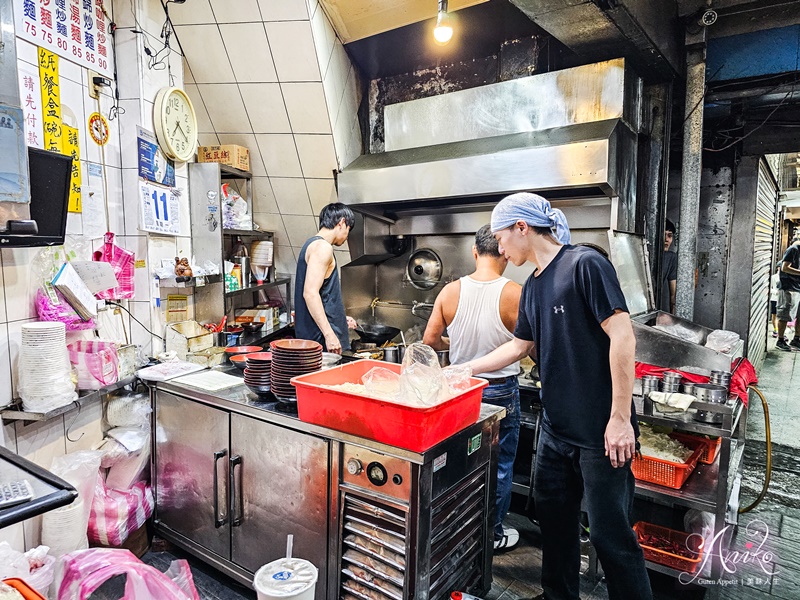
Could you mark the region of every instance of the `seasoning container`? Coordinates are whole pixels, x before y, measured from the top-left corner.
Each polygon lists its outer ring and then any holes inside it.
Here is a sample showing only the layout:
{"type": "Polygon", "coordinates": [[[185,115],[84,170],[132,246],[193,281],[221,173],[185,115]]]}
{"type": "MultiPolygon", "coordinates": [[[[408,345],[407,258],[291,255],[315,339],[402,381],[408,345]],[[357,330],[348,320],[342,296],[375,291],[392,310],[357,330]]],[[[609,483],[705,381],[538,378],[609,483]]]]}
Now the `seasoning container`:
{"type": "Polygon", "coordinates": [[[695,384],[686,380],[684,380],[681,386],[682,393],[691,395],[695,395],[695,384]]]}
{"type": "Polygon", "coordinates": [[[710,378],[709,383],[715,385],[722,386],[729,390],[732,375],[730,371],[712,370],[710,378]]]}
{"type": "Polygon", "coordinates": [[[383,348],[383,360],[387,362],[396,363],[400,362],[399,354],[400,354],[398,346],[388,346],[383,348]]]}
{"type": "Polygon", "coordinates": [[[642,396],[646,396],[652,391],[658,391],[660,381],[661,381],[660,377],[653,375],[645,375],[641,378],[642,390],[642,396]]]}

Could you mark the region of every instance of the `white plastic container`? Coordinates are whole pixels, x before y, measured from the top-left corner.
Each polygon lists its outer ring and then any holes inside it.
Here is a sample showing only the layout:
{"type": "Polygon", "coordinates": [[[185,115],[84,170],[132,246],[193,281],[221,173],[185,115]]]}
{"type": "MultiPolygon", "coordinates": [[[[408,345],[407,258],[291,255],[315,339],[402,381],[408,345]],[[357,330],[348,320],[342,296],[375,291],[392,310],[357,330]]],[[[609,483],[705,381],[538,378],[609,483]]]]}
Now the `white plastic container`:
{"type": "Polygon", "coordinates": [[[313,600],[318,576],[318,570],[311,562],[297,558],[282,558],[262,566],[254,575],[254,586],[257,593],[258,600],[313,600]]]}

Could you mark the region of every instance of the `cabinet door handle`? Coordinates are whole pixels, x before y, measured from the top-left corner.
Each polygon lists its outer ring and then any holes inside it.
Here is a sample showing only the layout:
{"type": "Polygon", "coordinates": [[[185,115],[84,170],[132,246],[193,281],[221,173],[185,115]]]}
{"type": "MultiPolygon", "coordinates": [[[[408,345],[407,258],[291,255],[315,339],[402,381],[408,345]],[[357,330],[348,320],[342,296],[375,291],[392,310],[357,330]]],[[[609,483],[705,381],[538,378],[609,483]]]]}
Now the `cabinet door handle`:
{"type": "Polygon", "coordinates": [[[236,474],[236,466],[242,466],[242,457],[239,455],[234,455],[229,460],[230,465],[229,468],[230,509],[231,527],[238,527],[243,521],[244,514],[243,503],[243,496],[241,470],[240,471],[240,483],[237,495],[236,474]],[[237,517],[237,496],[238,494],[239,513],[237,517]]]}
{"type": "Polygon", "coordinates": [[[214,453],[213,489],[213,508],[214,512],[215,528],[219,528],[226,524],[227,520],[227,515],[220,516],[219,509],[219,497],[218,474],[218,461],[222,458],[226,456],[227,452],[226,450],[221,450],[214,453]]]}

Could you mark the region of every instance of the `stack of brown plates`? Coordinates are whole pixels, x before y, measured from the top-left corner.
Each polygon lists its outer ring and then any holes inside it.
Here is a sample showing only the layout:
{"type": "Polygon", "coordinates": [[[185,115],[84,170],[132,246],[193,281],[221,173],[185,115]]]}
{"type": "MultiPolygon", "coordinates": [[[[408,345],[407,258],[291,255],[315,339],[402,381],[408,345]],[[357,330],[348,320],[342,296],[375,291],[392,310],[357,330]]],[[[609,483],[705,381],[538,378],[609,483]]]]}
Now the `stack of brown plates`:
{"type": "Polygon", "coordinates": [[[246,355],[246,361],[247,365],[244,371],[244,379],[245,383],[250,390],[260,395],[264,395],[271,391],[271,373],[272,353],[268,352],[258,352],[246,355]]]}
{"type": "Polygon", "coordinates": [[[290,381],[293,377],[320,370],[322,361],[322,345],[314,341],[297,339],[285,339],[271,342],[270,346],[272,351],[271,378],[272,393],[281,401],[296,402],[296,391],[290,381]]]}

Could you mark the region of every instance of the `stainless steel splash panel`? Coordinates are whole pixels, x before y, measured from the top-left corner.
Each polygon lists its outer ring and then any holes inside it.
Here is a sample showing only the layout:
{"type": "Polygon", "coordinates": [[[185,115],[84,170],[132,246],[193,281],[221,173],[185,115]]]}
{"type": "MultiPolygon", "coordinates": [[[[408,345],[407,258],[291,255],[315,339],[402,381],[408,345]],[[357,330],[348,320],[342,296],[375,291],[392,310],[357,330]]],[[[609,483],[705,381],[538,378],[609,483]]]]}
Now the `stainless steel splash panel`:
{"type": "Polygon", "coordinates": [[[610,259],[616,270],[620,285],[626,300],[629,313],[634,316],[651,312],[654,306],[653,293],[645,238],[643,236],[616,231],[608,231],[608,243],[610,251],[610,259]]]}
{"type": "Polygon", "coordinates": [[[622,119],[634,130],[638,129],[638,99],[641,94],[639,79],[625,65],[624,58],[566,69],[386,106],[384,110],[386,151],[393,151],[517,133],[538,131],[612,119],[622,119]]]}
{"type": "MultiPolygon", "coordinates": [[[[362,156],[352,163],[339,177],[339,201],[354,205],[440,198],[462,198],[519,191],[593,188],[608,196],[628,196],[633,190],[631,173],[635,170],[636,153],[635,136],[621,120],[582,124],[551,130],[525,133],[362,156]]],[[[633,197],[623,203],[626,216],[635,202],[633,197]]]]}

